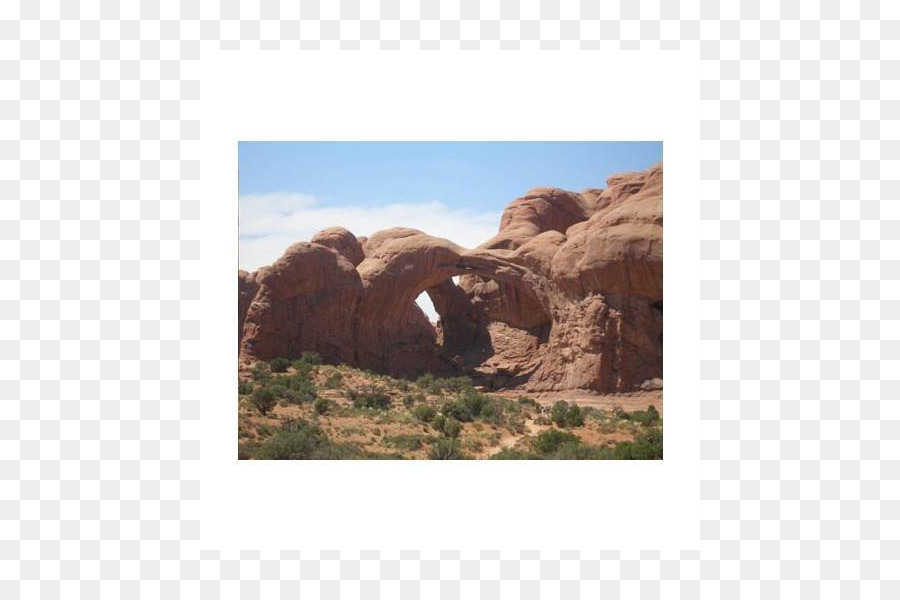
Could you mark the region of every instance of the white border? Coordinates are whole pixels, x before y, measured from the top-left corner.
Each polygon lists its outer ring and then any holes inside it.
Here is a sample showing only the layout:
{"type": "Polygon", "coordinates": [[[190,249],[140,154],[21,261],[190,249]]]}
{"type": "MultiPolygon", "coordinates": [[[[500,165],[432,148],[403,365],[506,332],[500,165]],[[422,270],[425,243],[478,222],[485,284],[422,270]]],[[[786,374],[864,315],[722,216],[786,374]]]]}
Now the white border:
{"type": "Polygon", "coordinates": [[[696,225],[698,221],[697,60],[680,51],[512,53],[338,52],[285,53],[240,51],[205,55],[203,87],[204,197],[203,292],[205,296],[203,343],[202,537],[205,547],[221,549],[554,549],[690,549],[698,546],[698,302],[696,225]],[[509,462],[505,461],[286,461],[236,461],[237,141],[242,140],[665,140],[665,460],[652,462],[598,461],[509,462]]]}

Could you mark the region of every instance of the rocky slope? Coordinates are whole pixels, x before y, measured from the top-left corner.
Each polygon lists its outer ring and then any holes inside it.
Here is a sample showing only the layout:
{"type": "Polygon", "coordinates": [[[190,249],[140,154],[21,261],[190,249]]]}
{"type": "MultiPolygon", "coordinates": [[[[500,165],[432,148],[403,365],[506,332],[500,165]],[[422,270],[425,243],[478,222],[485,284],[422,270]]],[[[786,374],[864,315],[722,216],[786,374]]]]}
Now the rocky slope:
{"type": "Polygon", "coordinates": [[[611,176],[605,189],[588,189],[579,194],[554,188],[537,188],[511,203],[504,212],[498,234],[476,249],[466,249],[414,229],[394,228],[360,239],[340,226],[317,233],[309,243],[294,243],[278,261],[253,273],[239,272],[239,350],[242,361],[298,356],[304,350],[317,351],[323,358],[406,377],[428,372],[442,374],[471,373],[494,387],[517,387],[530,390],[592,389],[601,392],[635,390],[643,381],[662,376],[662,204],[663,170],[661,163],[645,171],[611,176]],[[442,320],[435,328],[414,302],[423,290],[429,294],[442,320]],[[461,275],[458,286],[451,278],[461,275]]]}

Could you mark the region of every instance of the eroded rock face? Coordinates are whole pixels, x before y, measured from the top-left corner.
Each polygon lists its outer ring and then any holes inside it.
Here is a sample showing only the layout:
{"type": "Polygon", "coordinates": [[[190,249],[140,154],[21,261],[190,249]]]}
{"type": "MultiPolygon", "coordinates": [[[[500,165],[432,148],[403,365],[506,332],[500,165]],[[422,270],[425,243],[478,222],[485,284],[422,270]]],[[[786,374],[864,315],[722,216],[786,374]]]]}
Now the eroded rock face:
{"type": "Polygon", "coordinates": [[[586,388],[601,391],[629,391],[662,374],[662,164],[641,172],[609,177],[606,189],[588,189],[579,194],[553,188],[539,188],[512,202],[504,213],[498,234],[476,249],[469,250],[414,229],[398,228],[377,232],[366,240],[338,227],[321,231],[308,243],[294,244],[277,262],[254,273],[239,272],[240,350],[244,361],[298,355],[304,350],[315,350],[327,359],[400,375],[470,373],[495,386],[539,390],[586,388]],[[442,319],[434,328],[413,300],[426,290],[442,319]]]}

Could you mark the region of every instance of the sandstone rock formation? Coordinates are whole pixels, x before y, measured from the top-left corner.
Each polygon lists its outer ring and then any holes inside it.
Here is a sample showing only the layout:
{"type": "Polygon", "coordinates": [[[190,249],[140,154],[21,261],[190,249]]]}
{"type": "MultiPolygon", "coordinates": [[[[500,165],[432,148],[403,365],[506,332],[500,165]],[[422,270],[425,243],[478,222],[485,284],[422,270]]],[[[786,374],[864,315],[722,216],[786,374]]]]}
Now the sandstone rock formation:
{"type": "Polygon", "coordinates": [[[239,272],[239,349],[242,361],[298,356],[304,350],[318,351],[327,361],[344,362],[397,375],[469,373],[489,385],[530,390],[592,389],[599,391],[628,391],[662,375],[662,164],[641,172],[609,177],[606,189],[588,189],[579,194],[554,188],[537,188],[511,203],[504,212],[498,234],[476,249],[466,249],[414,229],[394,228],[361,239],[339,226],[321,231],[308,243],[294,243],[278,261],[253,273],[239,272]],[[414,302],[421,292],[428,292],[441,319],[433,326],[414,302]]]}

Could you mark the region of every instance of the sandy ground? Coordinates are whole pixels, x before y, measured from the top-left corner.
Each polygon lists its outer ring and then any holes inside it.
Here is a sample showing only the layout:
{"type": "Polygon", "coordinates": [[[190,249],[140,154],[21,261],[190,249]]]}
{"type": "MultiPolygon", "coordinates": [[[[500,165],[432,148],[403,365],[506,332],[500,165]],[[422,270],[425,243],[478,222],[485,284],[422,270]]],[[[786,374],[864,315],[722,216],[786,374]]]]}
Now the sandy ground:
{"type": "Polygon", "coordinates": [[[494,395],[515,398],[526,396],[532,398],[542,405],[548,407],[558,401],[562,400],[582,406],[595,408],[609,411],[618,406],[627,411],[644,410],[649,406],[653,405],[662,416],[663,412],[662,391],[635,392],[618,394],[601,394],[584,390],[574,390],[554,392],[521,392],[513,390],[489,392],[494,395]]]}

